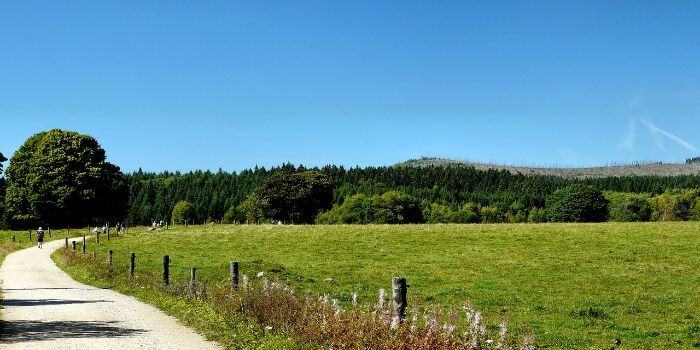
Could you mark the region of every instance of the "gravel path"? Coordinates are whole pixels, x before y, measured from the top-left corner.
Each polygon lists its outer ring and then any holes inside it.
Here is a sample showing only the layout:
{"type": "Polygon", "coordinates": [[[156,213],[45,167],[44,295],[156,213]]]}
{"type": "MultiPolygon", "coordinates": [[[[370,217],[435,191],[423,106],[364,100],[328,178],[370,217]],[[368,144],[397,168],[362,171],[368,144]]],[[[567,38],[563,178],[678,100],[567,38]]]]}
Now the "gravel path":
{"type": "Polygon", "coordinates": [[[96,288],[78,283],[56,267],[49,255],[62,245],[64,241],[53,241],[45,244],[43,249],[29,248],[8,255],[0,269],[0,281],[4,299],[0,329],[0,349],[220,349],[217,344],[206,340],[157,309],[135,299],[110,290],[96,288]]]}

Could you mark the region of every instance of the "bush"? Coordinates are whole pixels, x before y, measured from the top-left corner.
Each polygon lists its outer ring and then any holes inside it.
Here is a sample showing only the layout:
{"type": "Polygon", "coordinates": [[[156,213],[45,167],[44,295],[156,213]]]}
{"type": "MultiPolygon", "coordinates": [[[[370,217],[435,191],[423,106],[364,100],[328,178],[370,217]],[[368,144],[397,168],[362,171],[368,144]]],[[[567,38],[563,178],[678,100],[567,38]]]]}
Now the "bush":
{"type": "Polygon", "coordinates": [[[695,204],[699,193],[695,190],[678,190],[674,191],[668,191],[651,199],[652,214],[651,217],[653,221],[680,221],[687,220],[694,216],[695,204]]]}
{"type": "Polygon", "coordinates": [[[616,192],[609,192],[604,195],[609,202],[608,207],[608,217],[609,221],[626,222],[630,222],[649,221],[652,210],[648,196],[640,194],[616,192]]]}
{"type": "Polygon", "coordinates": [[[527,220],[527,222],[532,223],[542,223],[547,221],[546,213],[544,208],[531,208],[528,215],[527,220]]]}
{"type": "Polygon", "coordinates": [[[194,208],[189,202],[185,201],[179,201],[174,207],[172,213],[172,217],[174,224],[184,224],[187,222],[193,222],[194,216],[194,208]]]}
{"type": "Polygon", "coordinates": [[[572,184],[556,191],[547,198],[545,208],[546,214],[549,221],[556,222],[602,222],[606,220],[608,202],[600,191],[592,187],[581,184],[572,184]]]}
{"type": "Polygon", "coordinates": [[[221,221],[225,224],[240,223],[245,221],[245,214],[239,209],[235,207],[231,207],[225,212],[221,221]]]}
{"type": "Polygon", "coordinates": [[[366,224],[370,223],[385,224],[393,224],[416,223],[423,222],[423,211],[420,204],[416,198],[399,191],[389,191],[381,195],[376,195],[369,197],[363,194],[359,194],[347,197],[342,205],[335,205],[332,209],[317,216],[316,223],[323,224],[366,224]]]}

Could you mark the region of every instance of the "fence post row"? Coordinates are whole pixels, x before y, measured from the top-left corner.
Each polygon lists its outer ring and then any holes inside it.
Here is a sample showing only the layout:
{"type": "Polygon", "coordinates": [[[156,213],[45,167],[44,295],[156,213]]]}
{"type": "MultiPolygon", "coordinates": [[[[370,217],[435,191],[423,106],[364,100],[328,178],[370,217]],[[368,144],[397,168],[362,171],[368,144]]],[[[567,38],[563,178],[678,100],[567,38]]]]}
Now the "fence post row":
{"type": "Polygon", "coordinates": [[[135,260],[136,256],[135,252],[131,252],[130,259],[130,276],[132,277],[134,276],[135,268],[135,260]]]}
{"type": "Polygon", "coordinates": [[[237,261],[233,261],[231,262],[230,263],[230,277],[231,289],[234,290],[238,289],[239,281],[239,264],[237,261]]]}
{"type": "Polygon", "coordinates": [[[404,320],[406,315],[407,301],[407,287],[406,278],[402,277],[392,277],[392,294],[394,315],[398,315],[400,320],[404,320]]]}
{"type": "Polygon", "coordinates": [[[163,281],[165,285],[168,285],[169,283],[169,266],[170,262],[169,255],[164,255],[163,258],[163,281]]]}

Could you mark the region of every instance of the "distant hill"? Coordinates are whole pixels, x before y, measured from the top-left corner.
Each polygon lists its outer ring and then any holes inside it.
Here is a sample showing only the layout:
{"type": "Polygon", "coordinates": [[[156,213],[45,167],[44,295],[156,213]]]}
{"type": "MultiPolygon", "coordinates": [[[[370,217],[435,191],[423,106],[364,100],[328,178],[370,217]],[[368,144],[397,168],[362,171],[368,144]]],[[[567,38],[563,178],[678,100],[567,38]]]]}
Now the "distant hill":
{"type": "Polygon", "coordinates": [[[700,175],[700,163],[696,162],[689,162],[685,164],[669,164],[658,162],[650,162],[592,167],[571,168],[561,167],[537,167],[491,164],[449,159],[434,157],[422,157],[424,158],[409,160],[395,166],[411,166],[416,167],[462,165],[470,166],[480,170],[486,170],[490,169],[501,170],[506,170],[512,173],[521,173],[527,175],[534,174],[555,176],[569,178],[596,178],[611,177],[634,176],[668,176],[691,175],[700,175]]]}

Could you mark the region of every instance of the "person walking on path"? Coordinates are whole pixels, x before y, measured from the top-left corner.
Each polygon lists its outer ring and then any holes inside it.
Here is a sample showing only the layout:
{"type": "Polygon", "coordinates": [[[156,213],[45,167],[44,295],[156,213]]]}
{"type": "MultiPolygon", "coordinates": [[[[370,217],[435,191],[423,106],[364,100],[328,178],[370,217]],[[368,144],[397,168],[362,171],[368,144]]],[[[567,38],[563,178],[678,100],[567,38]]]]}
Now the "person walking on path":
{"type": "Polygon", "coordinates": [[[43,248],[44,234],[42,227],[39,227],[37,231],[36,232],[36,237],[38,244],[38,248],[42,249],[43,248]]]}

